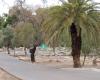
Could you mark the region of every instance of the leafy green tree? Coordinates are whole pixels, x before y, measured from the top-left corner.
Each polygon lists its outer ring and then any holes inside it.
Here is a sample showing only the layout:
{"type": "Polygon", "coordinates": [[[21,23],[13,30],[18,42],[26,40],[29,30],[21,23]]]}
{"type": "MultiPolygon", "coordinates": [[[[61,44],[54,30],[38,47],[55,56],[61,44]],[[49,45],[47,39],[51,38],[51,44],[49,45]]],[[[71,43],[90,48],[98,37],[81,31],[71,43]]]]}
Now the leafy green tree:
{"type": "Polygon", "coordinates": [[[18,24],[15,28],[15,33],[14,40],[17,48],[18,47],[22,47],[20,46],[24,47],[25,52],[25,56],[27,53],[26,52],[26,48],[31,48],[29,47],[33,46],[34,37],[35,33],[33,26],[31,23],[22,23],[18,24]]]}
{"type": "Polygon", "coordinates": [[[2,27],[2,28],[6,28],[9,24],[10,25],[13,27],[17,20],[17,17],[15,15],[9,16],[8,14],[4,14],[3,18],[2,27]]]}
{"type": "Polygon", "coordinates": [[[49,37],[49,41],[52,41],[55,36],[59,39],[59,35],[62,35],[62,32],[65,30],[70,33],[71,41],[72,52],[71,52],[73,59],[75,69],[76,68],[81,67],[80,58],[82,42],[84,37],[80,36],[83,34],[87,34],[87,37],[91,37],[92,39],[97,36],[92,35],[95,33],[98,33],[97,37],[98,36],[99,36],[100,25],[99,20],[100,22],[100,12],[97,6],[99,4],[91,1],[93,0],[68,0],[68,2],[64,2],[62,5],[58,6],[51,7],[48,11],[50,17],[49,17],[47,21],[45,21],[43,26],[42,29],[46,33],[46,37],[49,37]]]}
{"type": "Polygon", "coordinates": [[[3,44],[6,48],[7,47],[8,54],[10,54],[10,50],[9,50],[12,46],[12,40],[14,35],[13,34],[13,29],[9,26],[7,26],[7,27],[3,29],[4,40],[3,44]]]}
{"type": "Polygon", "coordinates": [[[0,30],[0,48],[4,47],[3,46],[3,42],[4,38],[3,32],[4,31],[0,30]]]}
{"type": "Polygon", "coordinates": [[[0,29],[4,28],[3,27],[2,24],[3,26],[4,18],[0,16],[0,29]]]}

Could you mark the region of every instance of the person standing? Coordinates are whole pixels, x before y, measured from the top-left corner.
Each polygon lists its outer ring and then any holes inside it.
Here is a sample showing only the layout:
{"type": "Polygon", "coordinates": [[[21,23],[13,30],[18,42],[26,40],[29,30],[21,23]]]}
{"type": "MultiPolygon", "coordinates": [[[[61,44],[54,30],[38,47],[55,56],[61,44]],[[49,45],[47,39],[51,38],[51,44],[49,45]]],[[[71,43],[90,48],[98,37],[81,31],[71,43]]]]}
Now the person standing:
{"type": "Polygon", "coordinates": [[[31,61],[32,63],[35,62],[35,57],[36,47],[39,46],[39,41],[35,41],[34,44],[34,46],[31,50],[30,48],[31,57],[31,61]]]}
{"type": "Polygon", "coordinates": [[[34,46],[31,50],[30,48],[31,58],[31,62],[35,62],[35,56],[36,46],[34,44],[34,46]]]}

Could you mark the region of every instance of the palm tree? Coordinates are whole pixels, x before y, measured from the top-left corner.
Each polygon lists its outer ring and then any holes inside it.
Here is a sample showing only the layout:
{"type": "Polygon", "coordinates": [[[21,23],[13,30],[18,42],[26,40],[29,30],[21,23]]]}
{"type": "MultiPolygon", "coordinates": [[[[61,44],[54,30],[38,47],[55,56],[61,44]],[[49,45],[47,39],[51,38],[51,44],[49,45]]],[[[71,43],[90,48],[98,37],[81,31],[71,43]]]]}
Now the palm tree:
{"type": "Polygon", "coordinates": [[[65,32],[67,36],[70,33],[69,37],[71,38],[71,46],[72,50],[71,54],[73,58],[74,65],[72,66],[76,68],[81,67],[80,58],[82,42],[82,38],[85,38],[81,36],[84,35],[86,35],[90,41],[92,39],[97,36],[94,35],[95,33],[99,35],[100,25],[100,11],[99,11],[100,9],[98,5],[97,7],[98,3],[96,3],[91,0],[67,0],[69,1],[65,2],[61,5],[55,6],[48,9],[49,15],[48,20],[45,21],[43,26],[42,29],[46,34],[45,33],[45,38],[49,39],[48,41],[50,42],[55,37],[59,39],[63,32],[65,32]]]}

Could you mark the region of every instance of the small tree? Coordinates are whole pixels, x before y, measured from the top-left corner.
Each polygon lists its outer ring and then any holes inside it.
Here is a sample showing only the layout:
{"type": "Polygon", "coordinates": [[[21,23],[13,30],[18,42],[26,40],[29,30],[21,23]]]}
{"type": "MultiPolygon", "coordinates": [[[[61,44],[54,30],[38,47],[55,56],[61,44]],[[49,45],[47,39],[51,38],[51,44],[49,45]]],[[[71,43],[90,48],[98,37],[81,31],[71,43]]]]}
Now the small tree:
{"type": "Polygon", "coordinates": [[[9,50],[12,45],[12,40],[14,35],[13,34],[13,29],[9,26],[7,26],[7,27],[3,29],[4,41],[3,43],[5,47],[7,47],[8,54],[10,54],[10,50],[9,50]]]}
{"type": "Polygon", "coordinates": [[[15,37],[16,46],[20,46],[24,47],[25,55],[27,55],[26,47],[27,48],[28,48],[32,45],[30,44],[33,44],[34,38],[34,34],[35,32],[33,27],[31,23],[22,23],[18,24],[15,28],[15,35],[14,39],[15,37]]]}
{"type": "Polygon", "coordinates": [[[4,38],[3,32],[4,31],[0,30],[0,48],[4,47],[3,46],[3,42],[4,38]]]}

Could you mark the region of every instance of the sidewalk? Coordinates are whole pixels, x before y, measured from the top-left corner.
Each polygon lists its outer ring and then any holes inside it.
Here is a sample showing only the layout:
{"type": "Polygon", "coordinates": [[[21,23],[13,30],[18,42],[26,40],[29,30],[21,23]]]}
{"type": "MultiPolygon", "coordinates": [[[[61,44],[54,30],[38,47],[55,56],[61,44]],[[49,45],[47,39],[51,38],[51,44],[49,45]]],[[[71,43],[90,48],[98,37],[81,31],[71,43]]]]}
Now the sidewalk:
{"type": "Polygon", "coordinates": [[[100,72],[93,71],[89,70],[74,70],[68,69],[64,70],[58,69],[53,68],[44,66],[45,65],[35,64],[34,62],[34,64],[26,62],[21,61],[16,59],[13,57],[6,54],[4,54],[0,53],[0,67],[2,68],[11,74],[12,74],[19,78],[23,80],[100,80],[100,72]]]}

